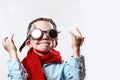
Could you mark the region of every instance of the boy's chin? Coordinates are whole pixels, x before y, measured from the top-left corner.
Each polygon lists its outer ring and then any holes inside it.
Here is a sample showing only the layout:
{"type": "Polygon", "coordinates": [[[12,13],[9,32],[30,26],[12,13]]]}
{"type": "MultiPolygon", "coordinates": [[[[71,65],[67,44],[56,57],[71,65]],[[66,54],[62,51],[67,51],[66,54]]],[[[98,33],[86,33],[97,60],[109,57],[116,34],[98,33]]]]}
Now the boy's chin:
{"type": "Polygon", "coordinates": [[[50,50],[44,49],[40,50],[35,50],[35,52],[42,54],[48,54],[46,53],[50,52],[50,50]]]}
{"type": "Polygon", "coordinates": [[[45,50],[39,50],[39,52],[44,54],[45,52],[45,54],[50,51],[48,50],[49,51],[45,50]]]}

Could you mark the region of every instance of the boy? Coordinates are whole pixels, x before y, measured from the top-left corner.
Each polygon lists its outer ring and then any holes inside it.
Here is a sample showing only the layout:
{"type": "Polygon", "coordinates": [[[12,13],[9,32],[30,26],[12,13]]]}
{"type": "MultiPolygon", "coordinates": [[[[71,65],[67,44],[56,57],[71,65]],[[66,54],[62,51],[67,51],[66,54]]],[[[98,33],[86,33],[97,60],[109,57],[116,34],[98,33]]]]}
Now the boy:
{"type": "Polygon", "coordinates": [[[80,47],[82,46],[84,39],[81,34],[78,28],[76,30],[78,33],[78,35],[74,35],[71,31],[70,34],[72,38],[72,42],[73,56],[71,57],[69,62],[65,61],[63,61],[60,55],[59,51],[58,51],[54,49],[57,45],[58,44],[57,39],[58,39],[57,37],[59,33],[56,25],[53,21],[52,19],[46,18],[37,18],[29,24],[27,32],[27,37],[26,39],[20,48],[20,52],[22,50],[25,45],[27,45],[29,48],[27,55],[23,60],[21,63],[17,55],[17,50],[13,40],[13,36],[14,36],[12,33],[12,37],[8,38],[9,37],[4,37],[3,40],[3,45],[5,49],[9,54],[10,59],[8,62],[8,68],[9,72],[8,77],[9,80],[83,80],[85,76],[85,71],[84,58],[80,53],[80,47]]]}

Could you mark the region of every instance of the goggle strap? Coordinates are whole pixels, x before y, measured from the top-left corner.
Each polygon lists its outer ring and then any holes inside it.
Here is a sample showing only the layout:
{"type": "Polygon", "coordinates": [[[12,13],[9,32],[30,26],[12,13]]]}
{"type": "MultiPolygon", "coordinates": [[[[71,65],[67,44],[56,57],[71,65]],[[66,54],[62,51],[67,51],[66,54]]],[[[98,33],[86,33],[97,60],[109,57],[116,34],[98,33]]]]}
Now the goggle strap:
{"type": "Polygon", "coordinates": [[[20,47],[19,49],[20,53],[25,46],[26,41],[30,38],[30,35],[29,35],[20,47]]]}

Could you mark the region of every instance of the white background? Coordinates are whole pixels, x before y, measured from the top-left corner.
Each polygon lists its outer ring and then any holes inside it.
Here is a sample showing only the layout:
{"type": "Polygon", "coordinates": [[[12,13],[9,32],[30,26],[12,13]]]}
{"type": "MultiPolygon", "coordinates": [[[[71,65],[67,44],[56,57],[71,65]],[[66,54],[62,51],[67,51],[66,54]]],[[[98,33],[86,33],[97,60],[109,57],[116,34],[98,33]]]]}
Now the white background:
{"type": "MultiPolygon", "coordinates": [[[[72,55],[71,44],[71,38],[68,32],[70,31],[75,32],[75,27],[79,28],[85,38],[85,40],[84,44],[81,49],[81,54],[85,56],[86,62],[85,60],[86,68],[86,79],[84,80],[120,80],[119,73],[120,75],[120,50],[119,52],[120,44],[120,30],[118,29],[120,26],[120,1],[118,0],[0,0],[0,40],[1,38],[0,47],[0,80],[7,80],[7,65],[6,63],[9,58],[7,52],[3,49],[2,42],[2,37],[5,36],[9,36],[13,33],[15,34],[14,39],[15,43],[18,49],[26,37],[26,30],[29,23],[31,21],[36,18],[41,17],[45,17],[52,18],[55,22],[57,24],[58,28],[61,32],[59,36],[59,43],[57,47],[57,51],[58,49],[63,57],[63,59],[67,59],[72,55]]],[[[21,53],[18,52],[21,61],[26,54],[27,48],[25,47],[21,53]]]]}

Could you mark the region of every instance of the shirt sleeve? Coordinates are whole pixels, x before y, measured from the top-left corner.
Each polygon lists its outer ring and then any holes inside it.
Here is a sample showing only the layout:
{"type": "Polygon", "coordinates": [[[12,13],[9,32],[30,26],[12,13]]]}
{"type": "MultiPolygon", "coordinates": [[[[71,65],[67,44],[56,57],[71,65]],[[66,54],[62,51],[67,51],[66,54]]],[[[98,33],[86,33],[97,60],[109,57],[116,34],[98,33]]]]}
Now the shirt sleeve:
{"type": "Polygon", "coordinates": [[[79,58],[77,58],[71,57],[68,63],[67,61],[64,67],[64,75],[66,80],[84,80],[85,76],[85,67],[84,56],[80,55],[82,56],[79,58]]]}
{"type": "Polygon", "coordinates": [[[13,60],[15,61],[9,61],[7,62],[8,68],[8,80],[27,80],[27,74],[23,66],[18,60],[13,60]]]}

